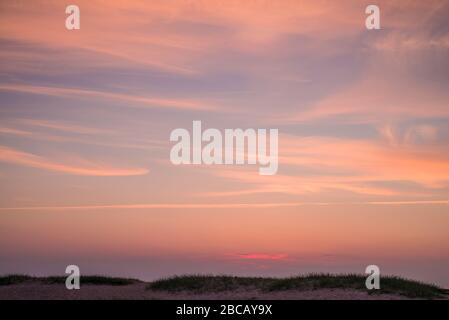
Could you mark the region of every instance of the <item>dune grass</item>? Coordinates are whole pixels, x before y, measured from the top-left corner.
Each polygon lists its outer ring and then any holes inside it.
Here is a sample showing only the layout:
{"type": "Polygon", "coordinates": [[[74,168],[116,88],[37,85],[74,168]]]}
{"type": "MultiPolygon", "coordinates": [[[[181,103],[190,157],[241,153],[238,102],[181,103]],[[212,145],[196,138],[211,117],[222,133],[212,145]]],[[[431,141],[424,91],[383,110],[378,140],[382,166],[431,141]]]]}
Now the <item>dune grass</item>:
{"type": "MultiPolygon", "coordinates": [[[[178,276],[157,280],[148,284],[146,288],[150,290],[168,291],[169,292],[190,291],[194,293],[201,293],[252,289],[269,292],[292,290],[343,289],[366,291],[370,294],[397,294],[412,298],[420,298],[427,299],[447,297],[448,291],[437,286],[416,281],[393,276],[387,276],[381,277],[381,290],[367,290],[365,286],[365,275],[349,274],[338,275],[330,274],[310,274],[286,278],[240,277],[224,275],[192,275],[178,276]]],[[[38,281],[44,284],[65,284],[66,276],[37,277],[16,274],[12,275],[0,276],[0,286],[4,286],[38,281]]],[[[112,277],[96,275],[81,276],[81,284],[123,286],[142,282],[136,279],[112,277]]]]}
{"type": "Polygon", "coordinates": [[[392,276],[381,277],[381,290],[367,290],[365,286],[365,276],[353,274],[338,275],[328,274],[311,274],[307,275],[285,278],[238,277],[232,276],[193,275],[179,276],[158,280],[151,283],[147,286],[147,289],[173,292],[180,291],[193,291],[198,293],[228,291],[239,289],[254,289],[268,292],[290,290],[342,289],[349,289],[366,291],[370,294],[397,294],[412,298],[437,298],[442,297],[447,294],[446,290],[440,288],[434,285],[392,276]]]}
{"type": "MultiPolygon", "coordinates": [[[[80,280],[82,284],[101,285],[108,285],[119,286],[128,285],[140,282],[140,280],[129,278],[110,277],[106,276],[96,275],[91,275],[87,276],[80,276],[80,280]]],[[[51,277],[40,278],[41,281],[47,284],[54,284],[65,283],[67,277],[55,276],[49,276],[51,277]]]]}
{"type": "MultiPolygon", "coordinates": [[[[11,285],[18,284],[26,282],[37,281],[41,282],[45,284],[65,284],[66,276],[58,276],[40,277],[36,277],[24,275],[7,275],[5,276],[0,276],[0,286],[11,285]]],[[[119,286],[128,285],[140,282],[140,280],[128,278],[124,278],[112,277],[97,275],[92,275],[88,276],[81,276],[80,280],[82,284],[101,285],[108,285],[119,286]]]]}
{"type": "Polygon", "coordinates": [[[15,275],[12,275],[0,276],[0,286],[2,286],[18,284],[28,281],[32,280],[34,278],[33,277],[25,275],[13,274],[15,275]]]}

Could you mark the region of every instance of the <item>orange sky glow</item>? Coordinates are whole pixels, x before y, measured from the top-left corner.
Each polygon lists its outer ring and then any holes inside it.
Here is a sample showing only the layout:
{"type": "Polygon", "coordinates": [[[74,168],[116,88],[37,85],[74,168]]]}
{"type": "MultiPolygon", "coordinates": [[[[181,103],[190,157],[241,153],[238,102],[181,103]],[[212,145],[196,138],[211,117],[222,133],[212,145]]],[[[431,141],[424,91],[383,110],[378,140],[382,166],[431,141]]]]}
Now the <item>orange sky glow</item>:
{"type": "Polygon", "coordinates": [[[310,272],[363,272],[368,264],[378,264],[383,271],[449,286],[449,24],[449,0],[414,1],[376,1],[381,10],[382,30],[366,30],[365,23],[367,1],[233,0],[75,1],[81,11],[81,29],[69,31],[65,28],[65,3],[60,1],[0,1],[0,273],[63,274],[66,264],[78,264],[85,272],[130,276],[150,279],[182,273],[216,273],[281,276],[310,272]],[[205,128],[275,128],[279,130],[279,169],[275,176],[262,176],[252,165],[173,165],[170,161],[170,132],[176,128],[190,128],[199,119],[205,128]]]}

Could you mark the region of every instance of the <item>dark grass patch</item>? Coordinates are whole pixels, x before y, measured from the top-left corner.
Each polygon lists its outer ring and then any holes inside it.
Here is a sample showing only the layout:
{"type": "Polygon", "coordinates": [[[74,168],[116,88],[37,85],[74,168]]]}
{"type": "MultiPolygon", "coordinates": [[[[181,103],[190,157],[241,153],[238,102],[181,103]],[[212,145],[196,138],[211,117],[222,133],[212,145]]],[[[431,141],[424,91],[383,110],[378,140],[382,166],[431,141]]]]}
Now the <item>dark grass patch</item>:
{"type": "Polygon", "coordinates": [[[431,284],[427,284],[416,281],[391,276],[381,277],[381,290],[367,290],[365,286],[366,277],[364,275],[350,274],[341,275],[325,274],[311,274],[308,275],[285,278],[236,277],[232,276],[193,275],[179,276],[158,280],[151,283],[147,286],[147,289],[173,292],[180,291],[192,291],[198,293],[210,292],[229,291],[240,289],[246,290],[255,289],[267,292],[290,290],[299,290],[303,291],[307,290],[328,289],[348,289],[365,291],[371,294],[397,294],[412,298],[440,298],[447,294],[447,291],[431,284]]]}
{"type": "Polygon", "coordinates": [[[366,290],[365,283],[366,278],[362,275],[348,274],[341,275],[325,274],[311,274],[307,275],[287,278],[281,278],[271,279],[273,280],[269,285],[262,289],[267,291],[298,290],[332,289],[349,289],[366,290]]]}
{"type": "MultiPolygon", "coordinates": [[[[96,285],[104,285],[121,286],[134,284],[140,282],[140,281],[136,279],[126,278],[110,277],[97,275],[85,276],[80,275],[80,281],[81,285],[85,284],[96,285]]],[[[44,283],[49,284],[65,284],[66,277],[58,276],[52,276],[39,279],[44,283]]]]}
{"type": "Polygon", "coordinates": [[[186,275],[184,276],[176,276],[169,278],[157,280],[151,283],[146,287],[149,289],[165,291],[188,291],[203,292],[224,291],[235,290],[243,287],[248,288],[254,288],[256,289],[261,287],[272,281],[272,279],[268,278],[238,277],[232,276],[192,275],[186,275]]]}
{"type": "Polygon", "coordinates": [[[15,274],[17,275],[12,275],[0,276],[0,286],[4,286],[18,284],[34,279],[32,277],[25,275],[21,275],[15,274]]]}
{"type": "MultiPolygon", "coordinates": [[[[8,275],[6,276],[0,276],[0,285],[8,285],[19,284],[24,282],[37,281],[41,282],[45,284],[65,284],[66,278],[65,276],[36,277],[29,276],[23,275],[8,275]]],[[[140,282],[139,280],[127,278],[108,277],[106,276],[92,275],[94,276],[80,276],[81,285],[85,284],[96,285],[108,285],[119,286],[128,285],[140,282]]]]}
{"type": "Polygon", "coordinates": [[[384,291],[386,293],[393,293],[398,292],[402,295],[413,298],[436,298],[443,297],[449,293],[448,290],[443,289],[437,286],[432,284],[428,284],[417,281],[402,278],[398,277],[386,277],[385,279],[381,278],[381,291],[384,291]]]}

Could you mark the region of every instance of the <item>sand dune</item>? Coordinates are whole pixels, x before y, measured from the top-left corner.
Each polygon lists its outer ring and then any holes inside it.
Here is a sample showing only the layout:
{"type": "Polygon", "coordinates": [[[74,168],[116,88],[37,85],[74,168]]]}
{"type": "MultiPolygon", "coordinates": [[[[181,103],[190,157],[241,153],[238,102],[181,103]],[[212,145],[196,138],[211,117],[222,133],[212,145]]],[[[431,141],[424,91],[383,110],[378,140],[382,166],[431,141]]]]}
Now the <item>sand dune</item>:
{"type": "Polygon", "coordinates": [[[228,276],[184,276],[158,280],[150,283],[132,279],[113,278],[97,276],[82,277],[80,290],[66,290],[64,277],[57,277],[37,278],[25,276],[12,276],[0,277],[0,300],[18,300],[22,299],[41,300],[89,300],[104,299],[161,300],[165,299],[178,300],[252,300],[256,299],[267,300],[306,300],[313,299],[336,300],[392,300],[415,299],[448,299],[447,291],[434,286],[408,280],[392,277],[385,279],[385,289],[376,292],[368,291],[360,284],[361,276],[353,275],[310,275],[282,279],[270,278],[244,278],[228,276]]]}

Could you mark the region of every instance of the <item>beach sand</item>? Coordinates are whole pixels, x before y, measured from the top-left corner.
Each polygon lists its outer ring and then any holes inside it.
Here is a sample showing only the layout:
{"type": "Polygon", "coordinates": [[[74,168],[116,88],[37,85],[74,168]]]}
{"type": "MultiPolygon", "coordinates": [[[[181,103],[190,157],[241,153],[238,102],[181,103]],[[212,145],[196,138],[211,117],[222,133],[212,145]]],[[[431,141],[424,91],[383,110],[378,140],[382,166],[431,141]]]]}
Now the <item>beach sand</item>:
{"type": "Polygon", "coordinates": [[[305,290],[288,290],[272,292],[265,292],[255,289],[248,289],[214,292],[199,293],[187,291],[173,292],[149,290],[146,289],[147,283],[137,283],[123,286],[103,285],[81,285],[80,290],[67,290],[63,284],[44,284],[38,281],[4,286],[0,286],[0,300],[18,300],[22,299],[41,300],[92,300],[103,299],[124,300],[128,299],[137,300],[162,300],[166,299],[179,300],[213,299],[228,300],[251,300],[255,299],[276,300],[308,300],[312,299],[329,300],[401,300],[409,298],[400,295],[386,294],[369,294],[363,291],[350,289],[327,289],[305,290]]]}

